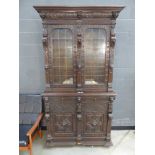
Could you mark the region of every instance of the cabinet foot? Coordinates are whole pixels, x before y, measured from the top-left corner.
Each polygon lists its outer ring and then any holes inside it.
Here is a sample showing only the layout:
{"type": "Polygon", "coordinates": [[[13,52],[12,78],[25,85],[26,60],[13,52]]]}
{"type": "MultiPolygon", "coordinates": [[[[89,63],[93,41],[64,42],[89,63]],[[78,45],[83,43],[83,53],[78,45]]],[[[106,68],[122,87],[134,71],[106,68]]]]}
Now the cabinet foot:
{"type": "Polygon", "coordinates": [[[107,141],[104,146],[107,147],[109,147],[113,145],[112,141],[110,140],[111,141],[107,141]]]}

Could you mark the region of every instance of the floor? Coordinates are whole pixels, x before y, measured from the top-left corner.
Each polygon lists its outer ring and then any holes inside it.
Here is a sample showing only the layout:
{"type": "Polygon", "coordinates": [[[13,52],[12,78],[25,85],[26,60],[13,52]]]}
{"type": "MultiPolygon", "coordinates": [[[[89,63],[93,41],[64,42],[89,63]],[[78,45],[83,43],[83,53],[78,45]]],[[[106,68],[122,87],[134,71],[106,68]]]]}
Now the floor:
{"type": "MultiPolygon", "coordinates": [[[[72,155],[111,155],[134,155],[135,145],[135,137],[134,130],[113,130],[112,132],[112,136],[113,146],[109,148],[99,147],[94,147],[92,146],[88,147],[80,146],[68,147],[64,147],[46,148],[45,145],[45,135],[41,140],[38,136],[36,139],[33,143],[33,155],[72,155]]],[[[19,155],[29,155],[29,153],[25,151],[23,152],[20,151],[19,155]]]]}

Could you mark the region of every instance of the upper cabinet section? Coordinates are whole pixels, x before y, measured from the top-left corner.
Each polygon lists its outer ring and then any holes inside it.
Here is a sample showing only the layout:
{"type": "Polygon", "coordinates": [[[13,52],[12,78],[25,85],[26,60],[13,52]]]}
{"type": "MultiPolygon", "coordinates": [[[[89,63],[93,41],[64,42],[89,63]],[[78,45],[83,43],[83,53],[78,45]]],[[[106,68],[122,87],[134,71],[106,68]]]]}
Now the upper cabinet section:
{"type": "Polygon", "coordinates": [[[116,22],[116,20],[121,10],[125,7],[121,6],[87,6],[82,7],[50,6],[33,6],[37,11],[42,19],[43,27],[43,44],[45,56],[45,67],[46,89],[47,91],[56,90],[84,92],[91,91],[112,91],[113,63],[113,57],[115,41],[115,34],[114,29],[116,22]]]}

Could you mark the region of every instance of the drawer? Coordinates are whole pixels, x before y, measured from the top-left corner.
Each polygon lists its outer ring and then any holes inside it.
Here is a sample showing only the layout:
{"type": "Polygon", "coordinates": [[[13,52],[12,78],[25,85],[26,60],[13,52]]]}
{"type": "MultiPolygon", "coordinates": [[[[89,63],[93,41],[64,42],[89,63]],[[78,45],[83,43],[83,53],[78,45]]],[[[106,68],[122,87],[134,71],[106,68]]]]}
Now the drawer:
{"type": "Polygon", "coordinates": [[[64,97],[60,96],[56,97],[46,97],[48,96],[44,97],[44,100],[45,112],[53,113],[60,112],[74,112],[75,114],[76,110],[75,112],[76,108],[76,98],[74,97],[64,97]],[[48,99],[45,99],[46,98],[48,99]]]}
{"type": "Polygon", "coordinates": [[[86,112],[94,112],[101,113],[99,112],[106,114],[108,110],[108,108],[109,98],[107,97],[85,97],[82,102],[83,104],[83,110],[81,111],[86,112]]]}

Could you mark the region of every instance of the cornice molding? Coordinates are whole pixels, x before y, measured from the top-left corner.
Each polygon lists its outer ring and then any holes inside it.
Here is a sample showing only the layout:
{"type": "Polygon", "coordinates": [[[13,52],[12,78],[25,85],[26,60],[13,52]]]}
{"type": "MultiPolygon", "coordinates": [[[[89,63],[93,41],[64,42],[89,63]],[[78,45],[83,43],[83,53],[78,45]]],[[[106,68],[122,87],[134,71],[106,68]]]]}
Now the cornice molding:
{"type": "Polygon", "coordinates": [[[73,19],[90,18],[109,18],[116,19],[118,16],[120,12],[124,7],[125,6],[83,6],[79,7],[63,6],[34,6],[34,7],[37,11],[42,19],[42,20],[63,19],[73,19]]]}

